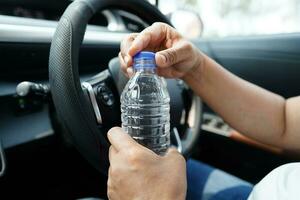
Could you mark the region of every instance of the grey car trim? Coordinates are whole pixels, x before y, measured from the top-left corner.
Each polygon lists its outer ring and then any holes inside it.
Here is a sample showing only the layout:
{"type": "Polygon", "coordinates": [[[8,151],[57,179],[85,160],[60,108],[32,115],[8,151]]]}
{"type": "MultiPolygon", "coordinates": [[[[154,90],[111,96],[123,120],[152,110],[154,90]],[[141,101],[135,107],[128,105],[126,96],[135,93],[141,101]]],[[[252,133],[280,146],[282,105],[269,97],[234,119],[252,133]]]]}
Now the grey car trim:
{"type": "MultiPolygon", "coordinates": [[[[52,37],[55,31],[56,26],[57,22],[46,20],[28,19],[17,17],[12,17],[0,15],[0,42],[10,42],[33,43],[51,43],[52,37]],[[17,18],[20,18],[18,23],[14,24],[12,22],[16,22],[17,18]],[[6,20],[10,18],[12,20],[6,20]]],[[[88,25],[86,33],[84,39],[83,44],[119,44],[122,39],[127,33],[125,32],[110,32],[107,28],[98,26],[88,25]]]]}
{"type": "Polygon", "coordinates": [[[87,89],[89,96],[89,97],[91,101],[95,116],[96,116],[96,119],[98,124],[102,124],[102,119],[99,107],[98,106],[95,94],[93,89],[90,83],[86,82],[84,82],[83,81],[82,86],[87,89]]]}

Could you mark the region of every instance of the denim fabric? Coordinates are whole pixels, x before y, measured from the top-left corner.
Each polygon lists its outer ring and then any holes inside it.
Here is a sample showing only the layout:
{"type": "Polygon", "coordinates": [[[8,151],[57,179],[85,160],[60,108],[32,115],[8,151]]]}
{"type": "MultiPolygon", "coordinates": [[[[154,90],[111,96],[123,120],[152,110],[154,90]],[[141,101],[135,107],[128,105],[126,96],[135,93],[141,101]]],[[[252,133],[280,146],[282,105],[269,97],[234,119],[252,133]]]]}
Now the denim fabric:
{"type": "Polygon", "coordinates": [[[246,200],[251,192],[253,187],[254,186],[249,183],[225,172],[214,168],[201,162],[190,159],[187,163],[187,179],[188,183],[187,198],[185,199],[192,200],[246,200]]]}

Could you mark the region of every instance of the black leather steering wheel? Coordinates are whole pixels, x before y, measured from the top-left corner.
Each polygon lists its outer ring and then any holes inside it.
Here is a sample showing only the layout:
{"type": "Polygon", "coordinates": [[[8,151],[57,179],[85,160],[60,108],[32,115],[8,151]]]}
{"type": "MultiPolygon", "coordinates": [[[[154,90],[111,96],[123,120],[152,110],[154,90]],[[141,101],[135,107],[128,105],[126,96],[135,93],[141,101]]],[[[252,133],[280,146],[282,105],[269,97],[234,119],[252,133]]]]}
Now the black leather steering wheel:
{"type": "MultiPolygon", "coordinates": [[[[70,4],[59,21],[57,28],[52,41],[49,60],[49,74],[51,93],[56,110],[61,123],[69,133],[74,144],[82,155],[95,167],[103,173],[107,173],[108,165],[108,150],[109,144],[106,137],[107,130],[113,126],[120,126],[120,108],[119,95],[125,85],[127,80],[120,70],[118,59],[113,59],[110,63],[108,69],[100,73],[89,80],[81,84],[79,77],[78,62],[79,51],[88,21],[97,11],[105,9],[120,9],[133,13],[150,24],[157,21],[164,22],[170,24],[169,20],[155,7],[146,1],[136,0],[77,0],[70,4]]],[[[187,156],[196,143],[200,132],[202,105],[200,99],[192,94],[181,81],[173,80],[168,80],[168,88],[170,92],[171,100],[171,127],[173,127],[173,131],[172,135],[183,155],[187,156]]]]}

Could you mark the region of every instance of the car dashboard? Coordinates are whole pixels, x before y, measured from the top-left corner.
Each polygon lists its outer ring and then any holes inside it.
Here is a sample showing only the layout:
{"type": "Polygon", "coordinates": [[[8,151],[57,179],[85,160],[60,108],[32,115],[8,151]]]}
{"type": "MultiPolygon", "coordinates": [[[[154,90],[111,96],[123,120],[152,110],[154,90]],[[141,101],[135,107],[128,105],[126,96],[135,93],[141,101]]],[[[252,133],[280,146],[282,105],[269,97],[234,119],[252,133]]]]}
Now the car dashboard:
{"type": "MultiPolygon", "coordinates": [[[[66,199],[75,199],[80,195],[67,187],[80,187],[79,193],[93,190],[95,195],[99,195],[99,191],[106,195],[105,187],[99,189],[98,184],[104,179],[84,160],[75,149],[70,139],[57,119],[56,113],[51,98],[46,100],[29,97],[19,97],[16,93],[16,86],[23,81],[28,81],[36,83],[48,84],[48,63],[50,46],[58,21],[66,8],[72,1],[66,0],[47,0],[43,1],[33,0],[0,0],[0,71],[0,140],[6,156],[7,166],[4,177],[0,177],[0,197],[24,195],[30,196],[35,195],[40,196],[47,193],[49,198],[55,199],[63,193],[67,195],[66,199]],[[10,188],[15,188],[18,193],[12,194],[10,188]],[[76,174],[77,181],[69,181],[76,174]],[[31,193],[31,186],[35,187],[36,191],[31,193]],[[82,173],[77,173],[80,168],[82,173]]],[[[143,20],[127,12],[118,10],[106,10],[97,13],[89,22],[80,52],[79,61],[80,80],[85,80],[106,69],[110,60],[118,54],[121,39],[128,33],[140,31],[148,25],[143,20]]],[[[4,166],[0,165],[0,170],[4,166]]]]}
{"type": "MultiPolygon", "coordinates": [[[[23,81],[29,81],[48,84],[48,59],[51,41],[58,21],[63,12],[71,2],[66,0],[55,1],[51,0],[42,1],[28,0],[10,0],[8,1],[0,1],[0,48],[1,62],[0,67],[1,71],[0,76],[0,135],[4,148],[7,149],[26,144],[45,138],[48,138],[54,135],[53,124],[51,120],[48,102],[37,102],[36,100],[20,98],[16,94],[16,86],[23,81]]],[[[141,31],[147,24],[139,18],[127,12],[118,10],[105,10],[98,13],[90,20],[84,39],[80,54],[79,68],[81,77],[83,80],[107,68],[109,60],[118,54],[121,39],[129,32],[141,31]]]]}

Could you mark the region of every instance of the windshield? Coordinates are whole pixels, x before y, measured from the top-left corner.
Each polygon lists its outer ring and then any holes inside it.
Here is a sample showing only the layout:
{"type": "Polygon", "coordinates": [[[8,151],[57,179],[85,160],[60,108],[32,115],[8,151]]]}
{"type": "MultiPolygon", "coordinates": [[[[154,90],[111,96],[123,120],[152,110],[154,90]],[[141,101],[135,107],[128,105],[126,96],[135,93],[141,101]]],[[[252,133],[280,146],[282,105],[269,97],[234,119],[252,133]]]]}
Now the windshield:
{"type": "MultiPolygon", "coordinates": [[[[159,8],[164,14],[168,14],[180,9],[186,9],[199,13],[204,25],[203,36],[206,37],[212,37],[237,36],[269,34],[287,33],[300,32],[300,0],[264,0],[262,1],[256,0],[180,0],[159,0],[159,8]]],[[[182,19],[182,23],[184,23],[184,19],[182,19]]]]}

